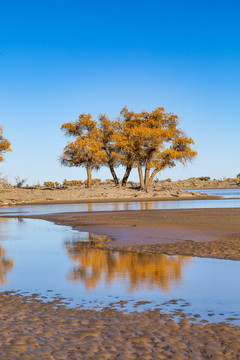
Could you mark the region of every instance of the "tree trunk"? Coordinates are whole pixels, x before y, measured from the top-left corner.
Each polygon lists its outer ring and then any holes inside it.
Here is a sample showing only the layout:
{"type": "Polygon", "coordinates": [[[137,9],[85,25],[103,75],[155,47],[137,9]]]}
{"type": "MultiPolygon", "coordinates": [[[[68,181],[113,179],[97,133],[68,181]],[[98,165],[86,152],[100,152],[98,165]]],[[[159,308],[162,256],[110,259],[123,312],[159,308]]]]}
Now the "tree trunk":
{"type": "Polygon", "coordinates": [[[145,188],[148,188],[149,184],[150,186],[149,182],[150,168],[149,164],[147,164],[145,168],[145,173],[144,182],[145,188]]]}
{"type": "Polygon", "coordinates": [[[88,203],[88,212],[92,212],[93,210],[93,204],[92,203],[88,203]]]}
{"type": "Polygon", "coordinates": [[[145,187],[144,184],[143,174],[141,165],[138,165],[138,170],[140,183],[140,187],[143,191],[145,187]]]}
{"type": "Polygon", "coordinates": [[[151,186],[154,179],[157,174],[160,170],[161,169],[155,168],[152,173],[149,179],[149,186],[151,186]]]}
{"type": "Polygon", "coordinates": [[[126,186],[128,178],[132,169],[132,165],[127,165],[125,173],[122,180],[122,186],[126,186]]]}
{"type": "Polygon", "coordinates": [[[87,164],[87,188],[91,188],[92,182],[91,169],[91,165],[89,164],[87,164]]]}
{"type": "Polygon", "coordinates": [[[119,181],[115,172],[113,165],[108,163],[110,171],[114,181],[115,185],[119,185],[119,181]]]}

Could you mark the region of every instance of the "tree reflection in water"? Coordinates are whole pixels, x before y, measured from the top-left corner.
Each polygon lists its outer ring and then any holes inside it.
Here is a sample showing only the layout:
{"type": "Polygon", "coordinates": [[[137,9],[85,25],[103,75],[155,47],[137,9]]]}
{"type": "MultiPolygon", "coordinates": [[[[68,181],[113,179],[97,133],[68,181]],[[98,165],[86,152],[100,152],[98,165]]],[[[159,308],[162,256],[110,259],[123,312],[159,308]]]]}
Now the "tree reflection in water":
{"type": "Polygon", "coordinates": [[[108,239],[107,237],[97,236],[89,233],[89,242],[73,241],[66,242],[66,248],[71,259],[77,263],[67,278],[73,281],[82,281],[88,289],[95,288],[103,278],[109,285],[116,279],[121,278],[129,281],[130,287],[130,292],[142,287],[149,288],[158,287],[166,292],[170,291],[171,285],[182,282],[182,270],[185,265],[191,261],[191,257],[181,256],[176,256],[172,257],[162,254],[154,254],[123,252],[115,252],[97,249],[98,246],[102,246],[108,239]]]}
{"type": "MultiPolygon", "coordinates": [[[[14,264],[14,260],[12,259],[8,259],[6,256],[6,252],[4,248],[0,245],[0,285],[6,285],[8,281],[7,280],[7,276],[9,272],[13,269],[14,264]]],[[[4,225],[4,223],[8,222],[8,219],[4,218],[5,219],[1,218],[0,220],[0,224],[3,225],[4,225]]],[[[2,239],[2,233],[0,230],[0,239],[2,239]]]]}
{"type": "Polygon", "coordinates": [[[14,263],[13,259],[9,259],[6,257],[6,253],[4,249],[0,245],[0,285],[4,285],[7,284],[7,275],[12,269],[14,265],[14,263]]]}

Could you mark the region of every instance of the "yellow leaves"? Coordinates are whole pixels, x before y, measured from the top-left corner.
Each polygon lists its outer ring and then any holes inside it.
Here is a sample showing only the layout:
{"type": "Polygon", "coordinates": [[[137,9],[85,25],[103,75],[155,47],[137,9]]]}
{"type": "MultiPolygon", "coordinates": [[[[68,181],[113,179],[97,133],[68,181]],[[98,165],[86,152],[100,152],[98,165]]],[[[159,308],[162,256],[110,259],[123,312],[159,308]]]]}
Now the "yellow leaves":
{"type": "Polygon", "coordinates": [[[70,143],[66,146],[61,160],[63,165],[74,166],[91,165],[91,168],[98,167],[104,164],[108,164],[113,175],[114,170],[112,166],[117,166],[121,164],[130,168],[142,166],[146,166],[145,178],[151,182],[156,173],[163,168],[175,166],[175,162],[179,161],[183,163],[194,158],[198,153],[190,147],[195,143],[192,139],[186,136],[178,126],[179,121],[178,116],[172,113],[166,113],[164,107],[159,107],[151,112],[144,111],[137,113],[130,111],[125,106],[120,113],[120,118],[115,121],[111,120],[104,114],[99,115],[99,127],[90,114],[81,114],[76,122],[63,124],[61,129],[68,135],[76,137],[75,141],[70,143]],[[155,168],[151,176],[150,173],[150,168],[155,168]]]}
{"type": "Polygon", "coordinates": [[[81,113],[77,121],[73,122],[65,123],[61,126],[61,130],[63,130],[67,136],[83,136],[87,133],[92,131],[96,128],[97,122],[93,120],[91,114],[87,114],[81,113]]]}
{"type": "Polygon", "coordinates": [[[65,148],[61,157],[61,164],[68,166],[86,166],[90,165],[91,168],[98,167],[104,163],[105,159],[105,153],[102,149],[103,146],[100,140],[100,132],[97,126],[97,122],[92,120],[91,114],[86,115],[81,113],[78,120],[74,123],[67,123],[62,125],[61,129],[63,129],[68,136],[71,135],[77,138],[75,141],[67,144],[65,148]]]}
{"type": "Polygon", "coordinates": [[[66,123],[62,125],[61,128],[61,129],[66,131],[64,132],[69,135],[73,134],[74,135],[76,131],[76,125],[73,123],[66,123]]]}
{"type": "Polygon", "coordinates": [[[154,154],[158,152],[162,148],[164,143],[168,141],[176,135],[178,131],[176,127],[177,125],[177,115],[165,113],[165,109],[161,106],[150,113],[146,112],[135,113],[129,111],[126,107],[121,110],[121,118],[119,122],[119,130],[116,136],[116,147],[121,154],[122,159],[125,154],[125,163],[127,159],[135,165],[141,164],[143,165],[149,163],[153,160],[154,154]]]}
{"type": "Polygon", "coordinates": [[[0,151],[12,151],[10,147],[10,143],[7,139],[3,139],[1,140],[0,141],[0,151]]]}
{"type": "Polygon", "coordinates": [[[5,138],[3,136],[4,127],[2,126],[0,126],[0,161],[1,163],[4,159],[4,158],[3,154],[9,151],[12,151],[10,146],[10,142],[5,138]]]}
{"type": "Polygon", "coordinates": [[[69,180],[64,179],[63,184],[64,187],[76,187],[81,185],[84,183],[80,180],[73,180],[67,181],[69,180]]]}
{"type": "Polygon", "coordinates": [[[193,158],[197,156],[197,152],[191,148],[191,144],[192,146],[194,143],[193,139],[184,135],[175,139],[174,140],[172,144],[172,149],[173,157],[180,161],[184,163],[185,162],[188,160],[192,160],[193,158]]]}

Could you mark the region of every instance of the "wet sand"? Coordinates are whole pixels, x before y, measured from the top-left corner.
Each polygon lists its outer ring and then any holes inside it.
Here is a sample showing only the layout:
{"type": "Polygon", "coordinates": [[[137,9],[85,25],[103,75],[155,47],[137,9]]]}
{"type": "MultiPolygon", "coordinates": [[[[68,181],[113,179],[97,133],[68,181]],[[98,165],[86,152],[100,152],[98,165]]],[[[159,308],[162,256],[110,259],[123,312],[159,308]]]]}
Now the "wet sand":
{"type": "Polygon", "coordinates": [[[42,359],[46,360],[55,359],[85,359],[112,359],[136,359],[149,360],[172,359],[177,360],[196,359],[240,359],[240,327],[224,323],[208,323],[204,321],[197,323],[198,315],[194,313],[190,319],[179,312],[179,322],[174,322],[172,314],[162,314],[160,308],[152,311],[134,312],[128,314],[109,308],[100,311],[90,310],[68,309],[58,301],[48,303],[44,303],[33,296],[23,296],[6,292],[0,294],[1,313],[0,318],[0,335],[1,353],[0,358],[5,360],[20,359],[42,359]]]}
{"type": "Polygon", "coordinates": [[[115,241],[96,247],[112,250],[131,251],[149,253],[162,253],[170,255],[180,255],[205,257],[225,259],[240,260],[240,209],[185,209],[183,210],[167,210],[110,212],[74,213],[49,214],[45,215],[25,216],[29,218],[37,218],[55,222],[57,224],[68,225],[79,231],[85,231],[114,238],[115,241]]]}

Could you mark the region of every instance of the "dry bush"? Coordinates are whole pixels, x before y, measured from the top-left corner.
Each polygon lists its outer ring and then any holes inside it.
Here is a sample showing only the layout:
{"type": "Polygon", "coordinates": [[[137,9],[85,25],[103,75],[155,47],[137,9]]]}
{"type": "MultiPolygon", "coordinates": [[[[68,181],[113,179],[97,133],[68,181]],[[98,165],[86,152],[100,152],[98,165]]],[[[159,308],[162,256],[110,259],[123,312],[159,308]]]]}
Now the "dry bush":
{"type": "Polygon", "coordinates": [[[197,178],[201,181],[209,181],[212,179],[210,177],[206,176],[201,176],[203,177],[199,177],[197,178]]]}
{"type": "Polygon", "coordinates": [[[7,188],[11,188],[12,186],[9,182],[7,176],[2,176],[1,172],[0,174],[0,188],[3,189],[7,188]]]}
{"type": "Polygon", "coordinates": [[[80,180],[73,180],[67,181],[69,180],[64,179],[63,184],[64,187],[77,187],[83,184],[84,183],[80,180]]]}
{"type": "Polygon", "coordinates": [[[47,181],[43,183],[44,187],[51,188],[55,188],[55,183],[51,181],[47,181]]]}
{"type": "Polygon", "coordinates": [[[27,179],[25,178],[21,178],[18,176],[16,177],[15,178],[15,186],[18,188],[22,188],[25,183],[26,183],[27,179]]]}

